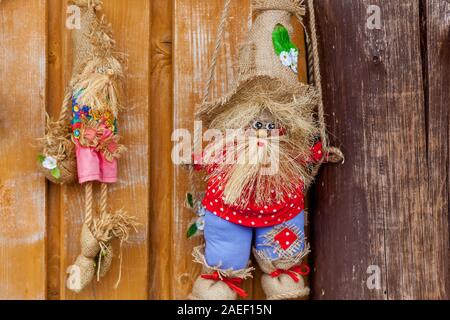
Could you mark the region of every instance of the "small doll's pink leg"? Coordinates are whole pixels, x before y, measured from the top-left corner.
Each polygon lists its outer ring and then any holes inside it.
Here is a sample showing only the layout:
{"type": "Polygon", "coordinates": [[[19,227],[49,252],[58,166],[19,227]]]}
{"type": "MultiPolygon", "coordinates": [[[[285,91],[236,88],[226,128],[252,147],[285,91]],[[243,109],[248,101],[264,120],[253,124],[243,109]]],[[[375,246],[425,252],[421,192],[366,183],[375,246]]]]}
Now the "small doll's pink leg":
{"type": "Polygon", "coordinates": [[[108,161],[103,154],[100,154],[100,163],[101,177],[100,182],[105,183],[111,184],[112,183],[116,183],[118,179],[118,162],[116,158],[112,159],[112,161],[108,161]]]}
{"type": "Polygon", "coordinates": [[[77,165],[79,181],[80,184],[93,181],[100,181],[102,176],[100,166],[100,158],[98,152],[94,148],[84,147],[77,145],[76,147],[77,165]]]}

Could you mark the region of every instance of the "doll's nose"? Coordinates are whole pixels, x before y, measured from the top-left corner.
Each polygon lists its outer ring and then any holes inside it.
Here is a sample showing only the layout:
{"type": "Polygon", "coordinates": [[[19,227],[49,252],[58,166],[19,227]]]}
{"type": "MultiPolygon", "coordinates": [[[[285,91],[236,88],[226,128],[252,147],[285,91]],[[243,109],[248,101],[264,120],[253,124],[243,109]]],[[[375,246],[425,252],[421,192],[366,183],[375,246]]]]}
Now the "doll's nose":
{"type": "Polygon", "coordinates": [[[260,138],[267,138],[268,135],[267,130],[263,129],[261,129],[257,131],[257,137],[260,138]]]}

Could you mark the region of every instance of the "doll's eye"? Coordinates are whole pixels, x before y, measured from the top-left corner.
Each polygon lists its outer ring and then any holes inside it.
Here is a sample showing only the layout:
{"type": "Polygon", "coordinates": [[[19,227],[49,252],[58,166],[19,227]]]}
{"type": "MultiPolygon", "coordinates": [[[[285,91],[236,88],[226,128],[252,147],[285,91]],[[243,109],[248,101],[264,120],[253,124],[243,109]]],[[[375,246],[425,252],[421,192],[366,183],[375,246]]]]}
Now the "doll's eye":
{"type": "Polygon", "coordinates": [[[259,121],[255,121],[253,124],[253,129],[258,130],[262,129],[264,125],[263,124],[263,123],[259,121]]]}
{"type": "Polygon", "coordinates": [[[275,130],[276,128],[276,127],[275,123],[269,123],[266,125],[266,129],[269,130],[275,130]]]}

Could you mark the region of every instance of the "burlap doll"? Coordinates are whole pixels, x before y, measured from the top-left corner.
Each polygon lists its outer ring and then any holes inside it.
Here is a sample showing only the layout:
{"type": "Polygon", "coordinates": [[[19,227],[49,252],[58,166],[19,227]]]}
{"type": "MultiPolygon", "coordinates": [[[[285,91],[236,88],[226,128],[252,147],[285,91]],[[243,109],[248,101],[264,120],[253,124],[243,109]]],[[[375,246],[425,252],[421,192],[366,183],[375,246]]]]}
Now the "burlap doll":
{"type": "Polygon", "coordinates": [[[105,275],[111,266],[113,254],[111,243],[116,237],[121,242],[128,240],[129,231],[136,228],[135,219],[127,216],[121,211],[110,213],[108,206],[108,185],[117,182],[118,174],[117,160],[125,148],[119,144],[118,129],[118,115],[121,108],[121,84],[123,77],[123,69],[118,54],[114,51],[115,43],[111,35],[110,28],[106,23],[104,18],[98,19],[96,12],[101,9],[101,0],[72,0],[72,4],[79,7],[81,14],[81,28],[72,31],[73,48],[73,63],[72,78],[66,92],[59,120],[55,122],[49,121],[47,125],[47,134],[43,141],[43,154],[39,157],[41,169],[50,181],[63,184],[77,181],[85,187],[85,220],[81,236],[81,254],[68,270],[69,276],[67,282],[68,288],[76,292],[82,291],[95,277],[99,279],[105,275]],[[99,218],[94,216],[93,182],[99,182],[101,186],[99,218]]]}
{"type": "MultiPolygon", "coordinates": [[[[195,261],[203,265],[203,272],[194,284],[190,299],[234,299],[247,296],[241,287],[242,281],[251,276],[252,270],[249,263],[252,250],[263,273],[262,286],[268,299],[291,299],[304,297],[310,294],[303,277],[311,271],[304,260],[310,250],[305,235],[305,193],[312,182],[319,166],[329,160],[338,160],[340,153],[335,148],[328,148],[323,119],[323,110],[317,113],[321,106],[320,90],[316,87],[300,83],[297,76],[298,48],[290,41],[293,30],[291,22],[293,14],[300,19],[306,12],[303,1],[293,0],[253,0],[252,4],[256,17],[239,57],[239,75],[236,88],[229,94],[213,102],[204,101],[196,114],[197,119],[202,121],[204,126],[224,132],[237,129],[236,139],[216,139],[206,147],[202,155],[194,154],[194,164],[198,170],[205,169],[207,173],[207,188],[202,204],[205,246],[194,249],[195,261]]],[[[318,59],[316,37],[312,49],[314,57],[318,59]]],[[[316,78],[320,76],[320,72],[315,71],[316,78]]]]}

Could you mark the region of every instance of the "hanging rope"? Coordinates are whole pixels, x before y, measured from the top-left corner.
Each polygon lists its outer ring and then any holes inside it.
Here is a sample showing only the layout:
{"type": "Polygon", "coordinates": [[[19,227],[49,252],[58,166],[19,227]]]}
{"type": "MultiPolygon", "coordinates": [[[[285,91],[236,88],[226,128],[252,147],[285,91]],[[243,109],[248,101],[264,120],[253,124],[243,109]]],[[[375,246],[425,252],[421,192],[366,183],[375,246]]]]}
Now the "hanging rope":
{"type": "Polygon", "coordinates": [[[325,114],[323,100],[323,95],[322,80],[320,66],[320,58],[317,31],[316,18],[314,6],[314,0],[308,0],[308,4],[309,16],[311,39],[308,46],[308,67],[310,71],[312,67],[313,82],[318,91],[320,99],[318,107],[318,118],[320,125],[320,132],[324,150],[327,156],[323,160],[317,167],[316,170],[317,172],[320,166],[325,162],[331,162],[335,163],[344,161],[344,156],[341,150],[337,148],[329,146],[329,141],[327,133],[325,114]]]}
{"type": "Polygon", "coordinates": [[[106,183],[102,183],[101,186],[101,190],[100,209],[101,219],[104,219],[108,213],[108,186],[106,183]]]}
{"type": "Polygon", "coordinates": [[[228,19],[231,3],[232,0],[226,0],[224,6],[221,21],[219,25],[217,38],[209,70],[209,75],[202,102],[202,104],[206,103],[209,100],[212,83],[215,76],[216,68],[217,63],[220,52],[228,19]]]}
{"type": "MultiPolygon", "coordinates": [[[[224,37],[226,27],[230,11],[231,4],[232,0],[225,0],[224,6],[220,23],[218,28],[217,37],[213,53],[212,59],[210,64],[208,77],[202,101],[202,104],[204,104],[208,101],[210,97],[212,84],[215,76],[217,63],[222,45],[224,37]]],[[[191,191],[194,198],[196,204],[200,202],[198,193],[196,184],[194,182],[194,168],[191,167],[189,171],[189,183],[191,187],[191,191]]],[[[198,139],[202,136],[201,128],[194,128],[194,154],[201,149],[201,139],[198,139]]],[[[196,206],[195,210],[201,209],[196,206]]]]}
{"type": "Polygon", "coordinates": [[[90,228],[92,227],[93,221],[93,183],[88,181],[85,185],[85,224],[90,228]]]}

